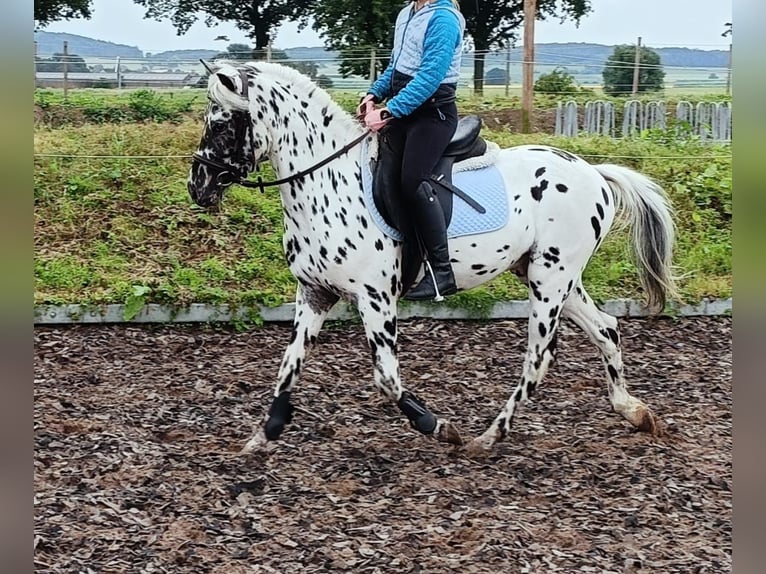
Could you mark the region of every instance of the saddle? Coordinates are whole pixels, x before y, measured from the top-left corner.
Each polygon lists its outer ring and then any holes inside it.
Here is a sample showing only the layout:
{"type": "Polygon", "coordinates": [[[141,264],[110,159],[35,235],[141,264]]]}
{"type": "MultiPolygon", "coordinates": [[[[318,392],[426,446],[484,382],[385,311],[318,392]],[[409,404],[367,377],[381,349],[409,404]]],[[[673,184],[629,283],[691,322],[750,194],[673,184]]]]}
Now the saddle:
{"type": "MultiPolygon", "coordinates": [[[[410,208],[403,199],[400,187],[400,178],[402,150],[395,149],[383,130],[379,138],[379,147],[378,158],[373,169],[373,180],[372,193],[376,207],[387,224],[399,231],[404,238],[403,247],[402,273],[403,293],[405,293],[415,280],[423,260],[422,250],[417,240],[410,208]]],[[[446,225],[449,226],[452,217],[453,195],[458,195],[479,212],[484,213],[484,208],[464,192],[452,184],[452,168],[454,163],[470,158],[483,155],[487,148],[486,141],[478,135],[483,123],[478,115],[469,115],[459,119],[456,131],[441,158],[434,169],[430,182],[444,211],[446,225]]]]}

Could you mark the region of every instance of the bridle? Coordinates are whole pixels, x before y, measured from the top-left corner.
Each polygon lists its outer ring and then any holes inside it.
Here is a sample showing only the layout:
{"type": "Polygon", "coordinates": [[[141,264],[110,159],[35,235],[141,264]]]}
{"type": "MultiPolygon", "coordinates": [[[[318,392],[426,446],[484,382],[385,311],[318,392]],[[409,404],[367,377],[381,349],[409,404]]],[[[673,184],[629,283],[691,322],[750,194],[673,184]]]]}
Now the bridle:
{"type": "MultiPolygon", "coordinates": [[[[256,188],[263,192],[265,188],[295,181],[303,178],[337,158],[345,154],[358,144],[371,133],[370,129],[365,132],[329,156],[306,169],[281,179],[264,182],[259,174],[254,182],[238,175],[233,171],[232,167],[216,160],[208,158],[197,152],[192,153],[192,159],[199,162],[216,171],[216,180],[221,185],[238,185],[249,188],[256,188]]],[[[237,126],[235,140],[244,142],[245,130],[253,141],[252,124],[252,118],[249,110],[244,112],[244,125],[237,126]]],[[[248,99],[248,77],[244,70],[240,68],[239,72],[243,87],[242,97],[248,99]]],[[[254,169],[259,170],[259,166],[257,163],[254,169]]]]}

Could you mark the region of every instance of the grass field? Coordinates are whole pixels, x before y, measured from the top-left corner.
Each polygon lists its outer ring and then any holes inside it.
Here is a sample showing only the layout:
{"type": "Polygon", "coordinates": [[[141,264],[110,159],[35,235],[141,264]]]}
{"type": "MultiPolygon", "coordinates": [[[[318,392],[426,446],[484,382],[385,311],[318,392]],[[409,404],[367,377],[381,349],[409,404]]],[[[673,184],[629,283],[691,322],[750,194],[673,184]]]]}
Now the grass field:
{"type": "MultiPolygon", "coordinates": [[[[277,305],[293,299],[295,284],[285,264],[281,244],[281,206],[275,188],[265,194],[241,188],[231,189],[219,213],[194,209],[185,189],[189,154],[196,148],[201,128],[202,93],[134,94],[72,93],[66,104],[58,100],[54,90],[37,94],[42,117],[35,130],[35,303],[127,303],[134,308],[151,301],[181,306],[194,302],[277,305]],[[77,121],[54,122],[54,128],[43,120],[75,115],[77,121]]],[[[676,263],[682,276],[681,289],[688,302],[731,295],[731,148],[677,139],[670,133],[650,132],[631,140],[584,137],[562,139],[542,134],[516,135],[501,127],[483,130],[484,137],[504,146],[526,143],[546,143],[577,153],[594,163],[611,162],[635,168],[656,179],[668,190],[677,213],[678,241],[676,263]]],[[[634,266],[629,260],[625,235],[613,232],[589,265],[584,279],[596,299],[640,296],[634,266]]],[[[526,298],[525,290],[511,275],[503,275],[484,287],[451,298],[450,304],[480,309],[498,300],[526,298]]],[[[461,98],[461,113],[518,106],[517,99],[461,98]]],[[[336,99],[350,111],[357,100],[354,94],[336,94],[336,99]]]]}

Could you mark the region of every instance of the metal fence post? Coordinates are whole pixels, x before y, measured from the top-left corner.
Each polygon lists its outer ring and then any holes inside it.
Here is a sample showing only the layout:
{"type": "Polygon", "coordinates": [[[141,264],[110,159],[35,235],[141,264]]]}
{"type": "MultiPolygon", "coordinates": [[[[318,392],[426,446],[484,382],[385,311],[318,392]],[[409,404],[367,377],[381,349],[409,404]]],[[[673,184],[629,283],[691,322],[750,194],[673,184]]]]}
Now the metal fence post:
{"type": "Polygon", "coordinates": [[[559,102],[557,105],[555,135],[571,137],[578,135],[578,110],[576,101],[572,100],[567,102],[559,102]]]}
{"type": "Polygon", "coordinates": [[[666,109],[665,103],[661,101],[655,101],[651,102],[648,102],[644,110],[644,120],[642,124],[642,129],[660,129],[664,130],[666,127],[666,123],[665,119],[666,109]]]}
{"type": "Polygon", "coordinates": [[[642,103],[638,100],[629,100],[625,102],[624,110],[623,127],[623,137],[629,137],[635,135],[636,131],[640,131],[642,120],[642,103]]]}

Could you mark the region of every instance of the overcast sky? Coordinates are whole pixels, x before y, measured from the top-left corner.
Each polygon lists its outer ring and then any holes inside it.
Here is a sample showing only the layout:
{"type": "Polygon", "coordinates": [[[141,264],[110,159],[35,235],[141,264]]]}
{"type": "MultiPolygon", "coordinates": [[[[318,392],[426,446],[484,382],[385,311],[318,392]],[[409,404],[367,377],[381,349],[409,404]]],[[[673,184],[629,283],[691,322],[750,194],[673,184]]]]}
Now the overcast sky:
{"type": "MultiPolygon", "coordinates": [[[[560,25],[558,21],[537,22],[535,28],[535,43],[584,42],[610,45],[632,43],[641,35],[643,44],[652,47],[678,46],[705,49],[727,49],[730,39],[721,37],[725,23],[732,21],[732,0],[590,0],[593,12],[582,19],[579,29],[569,22],[560,25]]],[[[184,36],[178,36],[171,23],[143,19],[144,9],[130,0],[93,0],[93,17],[89,20],[76,20],[53,23],[44,30],[51,32],[64,32],[136,47],[145,52],[155,52],[184,49],[222,49],[230,43],[253,43],[230,23],[208,28],[199,21],[184,36]],[[220,35],[228,35],[229,42],[213,40],[220,35]]],[[[295,24],[285,24],[278,32],[274,46],[281,49],[303,46],[322,46],[322,39],[310,28],[299,33],[295,24]]]]}

